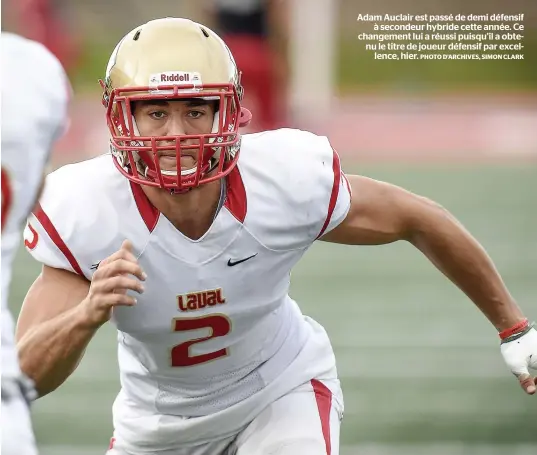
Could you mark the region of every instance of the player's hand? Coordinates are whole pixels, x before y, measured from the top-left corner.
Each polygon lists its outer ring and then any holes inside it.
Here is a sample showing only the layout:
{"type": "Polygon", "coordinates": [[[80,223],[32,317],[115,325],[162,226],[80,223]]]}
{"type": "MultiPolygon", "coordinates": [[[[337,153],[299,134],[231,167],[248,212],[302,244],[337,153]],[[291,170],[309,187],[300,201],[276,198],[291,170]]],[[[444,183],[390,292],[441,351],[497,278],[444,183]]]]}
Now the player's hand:
{"type": "Polygon", "coordinates": [[[136,304],[136,299],[126,294],[128,289],[143,294],[144,288],[141,281],[145,281],[146,275],[140,266],[132,251],[133,247],[131,241],[125,240],[118,251],[107,258],[102,260],[93,276],[88,294],[83,303],[87,320],[91,326],[100,326],[110,319],[113,307],[118,306],[132,306],[136,304]]]}
{"type": "Polygon", "coordinates": [[[536,393],[537,389],[537,377],[533,377],[530,373],[529,368],[537,370],[537,331],[535,327],[531,327],[521,336],[516,336],[510,337],[512,341],[504,340],[501,345],[501,352],[504,360],[512,372],[518,379],[521,386],[527,394],[532,395],[536,393]]]}

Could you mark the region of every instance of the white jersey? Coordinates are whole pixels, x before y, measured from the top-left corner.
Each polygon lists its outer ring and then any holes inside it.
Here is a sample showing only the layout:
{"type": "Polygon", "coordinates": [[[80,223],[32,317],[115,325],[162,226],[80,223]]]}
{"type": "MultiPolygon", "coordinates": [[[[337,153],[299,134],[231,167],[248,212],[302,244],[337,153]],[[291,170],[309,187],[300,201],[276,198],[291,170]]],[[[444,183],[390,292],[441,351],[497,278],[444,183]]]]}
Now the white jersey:
{"type": "Polygon", "coordinates": [[[246,424],[269,403],[311,379],[335,375],[335,358],[324,328],[302,314],[296,304],[288,295],[291,269],[318,237],[334,228],[345,218],[350,206],[350,189],[341,170],[338,156],[326,138],[299,130],[283,129],[243,136],[238,165],[227,178],[227,199],[207,233],[198,240],[188,239],[149,203],[140,187],[125,179],[115,168],[110,155],[67,166],[49,175],[40,206],[31,217],[25,234],[35,258],[49,266],[63,268],[84,276],[89,280],[100,261],[119,249],[124,239],[130,239],[141,266],[148,276],[136,307],[115,307],[112,319],[118,330],[118,355],[122,389],[114,405],[114,423],[117,436],[137,447],[160,451],[181,444],[207,441],[231,434],[246,424]]]}
{"type": "Polygon", "coordinates": [[[1,142],[2,240],[1,244],[2,264],[2,312],[1,316],[2,372],[2,377],[13,377],[18,375],[19,371],[13,336],[13,320],[7,306],[12,263],[20,242],[20,235],[26,219],[36,200],[44,175],[44,169],[52,144],[65,127],[68,95],[68,82],[61,64],[45,47],[38,43],[9,33],[1,33],[2,76],[1,81],[2,125],[1,130],[1,142]]]}

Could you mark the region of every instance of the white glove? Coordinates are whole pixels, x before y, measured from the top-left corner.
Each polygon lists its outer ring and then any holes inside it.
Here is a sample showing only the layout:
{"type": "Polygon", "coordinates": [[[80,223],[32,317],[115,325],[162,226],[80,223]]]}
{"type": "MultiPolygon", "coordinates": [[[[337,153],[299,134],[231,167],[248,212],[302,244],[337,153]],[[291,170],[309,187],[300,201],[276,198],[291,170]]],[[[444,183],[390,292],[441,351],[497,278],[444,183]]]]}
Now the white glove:
{"type": "Polygon", "coordinates": [[[501,352],[504,360],[512,372],[518,379],[525,392],[532,395],[536,393],[537,389],[537,378],[530,376],[529,368],[537,370],[537,331],[534,326],[530,326],[524,334],[516,334],[502,341],[501,348],[501,352]]]}

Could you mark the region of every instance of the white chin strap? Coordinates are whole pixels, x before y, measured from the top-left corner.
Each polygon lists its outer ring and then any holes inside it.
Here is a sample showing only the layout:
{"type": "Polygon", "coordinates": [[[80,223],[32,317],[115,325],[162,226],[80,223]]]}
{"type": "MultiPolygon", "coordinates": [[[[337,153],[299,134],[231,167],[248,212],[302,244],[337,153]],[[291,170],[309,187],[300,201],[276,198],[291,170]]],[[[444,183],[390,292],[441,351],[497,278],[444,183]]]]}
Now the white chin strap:
{"type": "MultiPolygon", "coordinates": [[[[147,178],[147,174],[148,168],[142,160],[137,151],[133,150],[132,154],[139,172],[147,178]]],[[[224,106],[220,106],[220,109],[215,112],[211,133],[217,133],[219,129],[219,123],[220,113],[224,108],[224,112],[227,107],[225,104],[228,100],[224,100],[224,106]]],[[[209,168],[211,171],[218,163],[218,158],[220,154],[220,147],[214,147],[215,152],[211,160],[209,168]]],[[[181,170],[181,176],[189,176],[197,172],[197,165],[192,168],[181,170]]],[[[115,152],[116,156],[119,154],[120,161],[124,167],[128,162],[126,155],[121,152],[115,152]]],[[[124,102],[121,100],[121,104],[125,125],[129,124],[127,117],[127,111],[124,102]]],[[[134,116],[131,116],[132,120],[133,130],[135,136],[140,136],[140,134],[134,116]]],[[[162,175],[171,176],[177,176],[177,171],[161,169],[162,175]]],[[[209,141],[211,143],[218,139],[222,142],[222,138],[210,138],[209,141]]],[[[205,97],[204,100],[214,100],[219,99],[214,97],[205,97]]],[[[133,141],[133,145],[143,145],[138,141],[133,141]]]]}

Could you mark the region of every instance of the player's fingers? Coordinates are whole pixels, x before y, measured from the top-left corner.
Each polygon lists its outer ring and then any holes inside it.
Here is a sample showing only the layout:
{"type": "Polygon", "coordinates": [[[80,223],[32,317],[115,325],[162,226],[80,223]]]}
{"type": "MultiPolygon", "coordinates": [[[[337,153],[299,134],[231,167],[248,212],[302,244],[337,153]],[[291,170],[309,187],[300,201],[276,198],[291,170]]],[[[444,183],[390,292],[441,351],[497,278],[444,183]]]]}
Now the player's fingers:
{"type": "Polygon", "coordinates": [[[117,275],[130,274],[136,276],[140,280],[144,282],[147,276],[141,267],[137,263],[129,261],[125,259],[117,259],[117,260],[105,265],[99,274],[98,279],[115,276],[117,275]]]}
{"type": "Polygon", "coordinates": [[[139,261],[138,260],[134,254],[130,251],[126,249],[121,248],[117,253],[117,259],[124,259],[133,262],[137,263],[139,261]]]}
{"type": "Polygon", "coordinates": [[[104,265],[121,258],[136,262],[137,260],[133,253],[133,245],[131,241],[126,239],[122,242],[121,246],[118,250],[108,257],[101,261],[101,264],[104,265]]]}
{"type": "Polygon", "coordinates": [[[132,252],[121,248],[108,257],[100,261],[99,265],[97,269],[97,272],[105,266],[111,263],[120,259],[124,259],[132,262],[137,263],[137,259],[132,252]]]}
{"type": "Polygon", "coordinates": [[[121,248],[112,255],[110,257],[111,260],[125,259],[132,262],[137,262],[137,258],[135,256],[132,251],[132,245],[131,243],[129,247],[125,248],[124,247],[126,241],[122,244],[121,248]]]}
{"type": "Polygon", "coordinates": [[[532,395],[536,393],[537,389],[537,378],[533,378],[528,374],[524,373],[520,375],[519,374],[518,379],[522,388],[523,388],[526,393],[532,395]]]}
{"type": "Polygon", "coordinates": [[[137,292],[141,294],[144,292],[144,288],[142,284],[138,280],[124,276],[115,276],[109,278],[105,280],[100,280],[96,285],[94,291],[98,293],[123,293],[128,290],[132,290],[137,292]]]}
{"type": "Polygon", "coordinates": [[[121,248],[119,249],[127,251],[131,253],[133,252],[133,245],[131,241],[127,239],[125,239],[122,243],[121,248]]]}
{"type": "Polygon", "coordinates": [[[137,303],[137,299],[134,297],[124,294],[114,294],[109,297],[107,301],[108,305],[115,306],[133,306],[137,303]]]}
{"type": "Polygon", "coordinates": [[[132,290],[141,294],[144,292],[144,287],[142,283],[138,280],[122,275],[124,276],[116,276],[109,279],[105,281],[103,288],[105,292],[124,292],[127,290],[132,290]]]}

